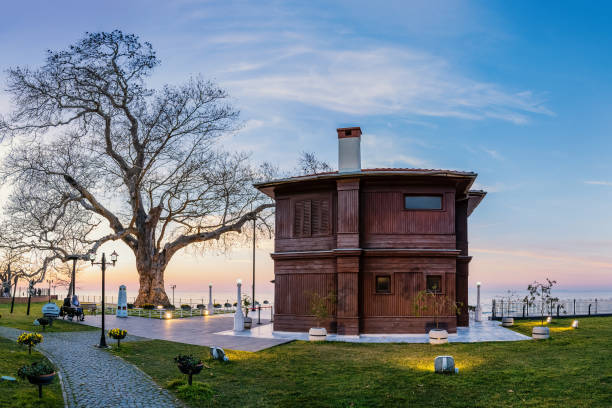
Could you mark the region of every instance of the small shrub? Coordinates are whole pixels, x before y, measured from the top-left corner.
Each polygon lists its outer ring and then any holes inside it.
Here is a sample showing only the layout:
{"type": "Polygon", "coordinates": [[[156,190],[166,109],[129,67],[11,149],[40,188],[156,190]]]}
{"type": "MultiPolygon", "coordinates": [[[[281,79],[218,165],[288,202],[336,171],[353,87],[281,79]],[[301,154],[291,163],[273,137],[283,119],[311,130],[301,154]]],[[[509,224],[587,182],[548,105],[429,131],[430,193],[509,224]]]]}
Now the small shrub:
{"type": "Polygon", "coordinates": [[[173,311],[177,308],[173,305],[168,305],[165,309],[173,311]]]}
{"type": "Polygon", "coordinates": [[[148,303],[146,303],[142,305],[142,308],[146,310],[151,310],[155,309],[155,305],[148,303]]]}
{"type": "Polygon", "coordinates": [[[191,310],[191,306],[188,304],[183,304],[180,306],[182,310],[187,311],[191,310]]]}
{"type": "Polygon", "coordinates": [[[168,382],[166,386],[167,389],[174,390],[180,386],[182,385],[186,385],[186,381],[182,378],[179,378],[168,381],[168,382]]]}
{"type": "Polygon", "coordinates": [[[206,309],[206,306],[203,304],[198,304],[197,303],[196,308],[202,310],[206,309]]]}
{"type": "Polygon", "coordinates": [[[181,385],[176,388],[176,394],[182,399],[190,402],[195,403],[199,406],[203,403],[209,402],[213,396],[213,389],[209,384],[197,382],[192,385],[181,385]]]}
{"type": "Polygon", "coordinates": [[[230,308],[232,306],[231,303],[225,303],[224,306],[226,308],[230,308]]]}
{"type": "Polygon", "coordinates": [[[220,308],[223,306],[219,303],[216,303],[212,306],[215,308],[220,308]]]}
{"type": "Polygon", "coordinates": [[[23,333],[18,337],[17,342],[19,344],[28,346],[29,354],[31,354],[31,347],[42,342],[43,340],[43,336],[37,333],[23,333]]]}
{"type": "Polygon", "coordinates": [[[22,366],[18,371],[18,375],[20,378],[35,377],[51,374],[55,372],[55,368],[48,361],[41,361],[35,362],[30,365],[22,366]]]}
{"type": "Polygon", "coordinates": [[[128,309],[134,309],[134,307],[135,307],[133,303],[128,303],[127,306],[128,309]]]}

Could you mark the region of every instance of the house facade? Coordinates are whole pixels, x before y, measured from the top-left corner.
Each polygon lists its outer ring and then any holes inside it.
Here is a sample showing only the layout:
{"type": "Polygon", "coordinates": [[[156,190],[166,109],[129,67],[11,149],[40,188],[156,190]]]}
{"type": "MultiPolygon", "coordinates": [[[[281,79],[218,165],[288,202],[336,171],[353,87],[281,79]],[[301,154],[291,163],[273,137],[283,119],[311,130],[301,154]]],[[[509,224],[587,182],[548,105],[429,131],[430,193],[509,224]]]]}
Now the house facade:
{"type": "Polygon", "coordinates": [[[449,307],[440,316],[439,323],[451,333],[459,326],[468,326],[468,277],[470,258],[468,251],[468,217],[484,197],[486,192],[470,190],[477,175],[471,172],[421,169],[362,169],[360,151],[361,128],[337,128],[339,147],[339,171],[297,177],[256,184],[258,188],[276,201],[276,228],[274,253],[275,288],[274,331],[304,331],[316,326],[316,320],[310,310],[310,299],[314,292],[322,296],[333,294],[327,302],[330,315],[324,324],[328,331],[342,335],[354,335],[372,333],[425,333],[433,324],[431,312],[415,309],[416,296],[420,291],[427,290],[456,302],[459,307],[459,313],[449,307]]]}

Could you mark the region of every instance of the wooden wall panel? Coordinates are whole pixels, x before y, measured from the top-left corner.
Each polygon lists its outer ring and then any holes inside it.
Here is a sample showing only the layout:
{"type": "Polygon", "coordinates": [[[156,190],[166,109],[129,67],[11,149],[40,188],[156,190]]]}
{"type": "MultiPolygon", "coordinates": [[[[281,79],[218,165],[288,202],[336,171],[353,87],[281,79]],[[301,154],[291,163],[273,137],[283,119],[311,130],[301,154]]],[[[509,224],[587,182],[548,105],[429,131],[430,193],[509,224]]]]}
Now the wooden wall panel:
{"type": "Polygon", "coordinates": [[[361,318],[376,317],[416,317],[420,315],[414,308],[416,296],[418,292],[425,289],[426,274],[441,275],[443,280],[443,295],[455,300],[455,278],[456,262],[454,258],[416,257],[400,257],[374,258],[366,257],[363,261],[363,266],[361,278],[361,318]],[[376,294],[375,289],[375,277],[379,274],[387,274],[391,276],[391,283],[392,289],[391,294],[376,294]]]}
{"type": "Polygon", "coordinates": [[[275,239],[291,238],[291,218],[290,199],[276,199],[275,218],[275,239]]]}
{"type": "Polygon", "coordinates": [[[443,192],[443,211],[410,211],[404,210],[404,195],[408,192],[413,193],[409,191],[367,192],[362,192],[363,220],[364,232],[370,234],[455,234],[455,228],[454,217],[455,213],[454,192],[443,192]]]}
{"type": "Polygon", "coordinates": [[[326,236],[324,237],[296,238],[283,239],[277,238],[275,240],[275,252],[309,251],[324,250],[333,250],[336,246],[336,236],[326,236]]]}
{"type": "Polygon", "coordinates": [[[377,234],[363,233],[361,237],[362,248],[411,248],[415,249],[419,248],[436,249],[455,249],[456,246],[455,235],[439,234],[377,234]]]}
{"type": "MultiPolygon", "coordinates": [[[[314,292],[326,297],[329,292],[337,293],[335,275],[331,274],[317,274],[301,273],[299,274],[277,274],[275,277],[275,315],[294,315],[311,316],[309,305],[310,293],[314,292]]],[[[328,306],[332,315],[336,314],[336,306],[330,302],[328,306]]]]}

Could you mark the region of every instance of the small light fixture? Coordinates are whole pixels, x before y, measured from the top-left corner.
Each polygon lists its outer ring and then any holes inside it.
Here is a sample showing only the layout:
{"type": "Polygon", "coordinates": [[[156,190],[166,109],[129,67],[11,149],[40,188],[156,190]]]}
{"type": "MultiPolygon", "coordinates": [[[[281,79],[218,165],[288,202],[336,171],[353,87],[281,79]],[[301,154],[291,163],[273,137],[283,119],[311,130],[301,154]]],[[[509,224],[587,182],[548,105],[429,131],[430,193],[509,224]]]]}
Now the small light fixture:
{"type": "Polygon", "coordinates": [[[573,320],[571,327],[575,329],[577,329],[579,324],[579,321],[577,320],[573,320]]]}
{"type": "Polygon", "coordinates": [[[434,361],[434,370],[436,373],[447,374],[451,374],[458,373],[458,369],[455,366],[455,362],[453,356],[437,356],[434,361]]]}
{"type": "Polygon", "coordinates": [[[160,310],[164,308],[163,307],[162,305],[158,305],[157,308],[158,309],[160,310]]]}
{"type": "Polygon", "coordinates": [[[237,284],[240,285],[242,284],[242,280],[240,278],[236,280],[237,284]]]}
{"type": "Polygon", "coordinates": [[[209,311],[207,310],[205,310],[204,313],[205,316],[208,316],[209,315],[209,311]]]}
{"type": "Polygon", "coordinates": [[[481,286],[481,282],[477,282],[476,284],[477,286],[481,286]]]}
{"type": "Polygon", "coordinates": [[[94,260],[95,262],[96,256],[95,252],[91,252],[89,255],[90,260],[92,263],[93,264],[94,260]]]}
{"type": "Polygon", "coordinates": [[[113,251],[110,256],[111,261],[114,265],[115,264],[118,258],[118,253],[117,255],[116,251],[113,251]]]}
{"type": "Polygon", "coordinates": [[[550,316],[548,316],[546,320],[547,323],[551,323],[552,321],[552,317],[550,316]]]}
{"type": "Polygon", "coordinates": [[[166,319],[170,319],[172,318],[172,314],[169,312],[165,312],[164,316],[166,319]]]}

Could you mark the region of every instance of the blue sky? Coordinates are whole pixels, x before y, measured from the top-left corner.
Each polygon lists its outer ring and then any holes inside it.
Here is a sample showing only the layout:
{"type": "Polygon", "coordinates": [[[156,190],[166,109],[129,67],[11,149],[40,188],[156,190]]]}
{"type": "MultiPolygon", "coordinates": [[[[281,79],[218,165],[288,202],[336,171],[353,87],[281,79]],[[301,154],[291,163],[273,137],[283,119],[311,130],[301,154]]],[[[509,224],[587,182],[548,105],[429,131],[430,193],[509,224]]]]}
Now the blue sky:
{"type": "MultiPolygon", "coordinates": [[[[612,217],[609,210],[612,199],[611,80],[612,5],[606,2],[520,1],[428,1],[366,2],[344,1],[276,2],[188,1],[6,2],[0,15],[0,67],[41,63],[44,49],[63,48],[89,31],[121,29],[152,43],[162,62],[150,84],[179,83],[196,74],[215,80],[230,93],[242,114],[243,130],[225,140],[227,148],[251,151],[255,161],[272,161],[284,168],[293,167],[301,150],[312,151],[335,166],[337,159],[335,127],[361,126],[364,133],[362,151],[364,166],[420,167],[471,170],[479,173],[479,186],[490,193],[471,218],[470,243],[474,257],[470,281],[480,280],[492,287],[524,288],[532,279],[557,278],[562,288],[612,289],[612,217]]],[[[272,276],[271,262],[260,255],[263,278],[272,276]]],[[[0,112],[10,107],[6,94],[0,94],[0,112]]],[[[232,257],[239,263],[248,252],[237,251],[232,257]]],[[[207,271],[202,279],[204,287],[214,272],[207,271]]]]}

